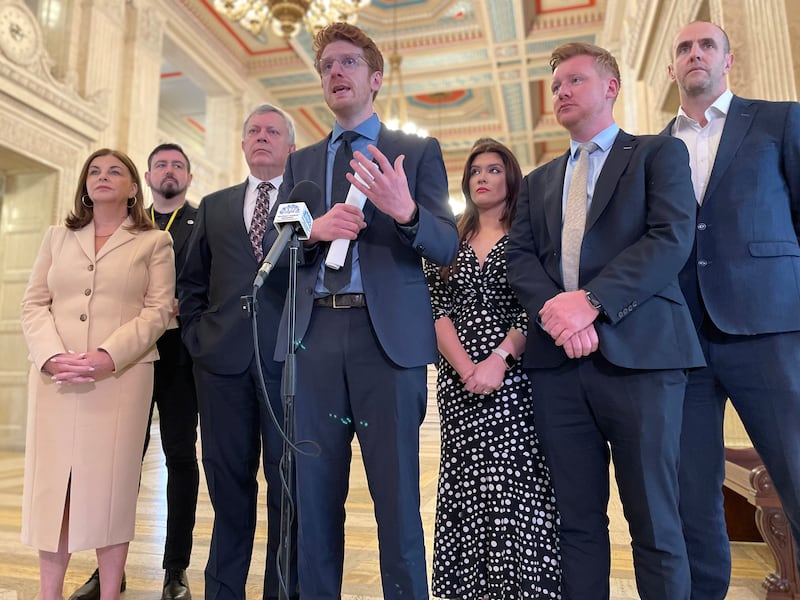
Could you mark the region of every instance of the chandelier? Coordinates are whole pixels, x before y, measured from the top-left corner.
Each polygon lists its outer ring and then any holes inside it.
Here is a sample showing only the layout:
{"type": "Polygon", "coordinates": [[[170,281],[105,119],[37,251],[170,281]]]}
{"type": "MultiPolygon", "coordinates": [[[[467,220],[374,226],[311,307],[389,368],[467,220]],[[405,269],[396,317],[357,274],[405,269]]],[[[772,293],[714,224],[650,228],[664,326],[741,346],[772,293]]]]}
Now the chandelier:
{"type": "Polygon", "coordinates": [[[238,23],[256,36],[269,25],[273,32],[287,40],[299,33],[303,21],[312,36],[329,24],[339,21],[354,24],[359,10],[370,4],[370,0],[214,0],[214,9],[227,18],[238,23]]]}
{"type": "Polygon", "coordinates": [[[388,98],[386,102],[386,113],[385,126],[391,130],[401,130],[409,134],[414,134],[420,137],[427,137],[429,132],[418,127],[414,122],[409,120],[406,96],[403,87],[403,81],[401,68],[402,58],[398,52],[397,35],[397,6],[395,3],[394,12],[394,41],[393,52],[389,58],[390,67],[388,83],[388,98]],[[397,87],[393,86],[397,77],[397,87]]]}

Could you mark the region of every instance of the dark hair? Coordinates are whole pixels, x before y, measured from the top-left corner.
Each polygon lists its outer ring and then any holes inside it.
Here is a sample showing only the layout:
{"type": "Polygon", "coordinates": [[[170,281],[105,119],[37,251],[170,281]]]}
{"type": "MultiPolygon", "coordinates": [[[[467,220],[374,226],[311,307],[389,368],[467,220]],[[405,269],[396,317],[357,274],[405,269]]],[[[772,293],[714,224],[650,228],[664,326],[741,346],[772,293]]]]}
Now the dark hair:
{"type": "Polygon", "coordinates": [[[164,151],[176,151],[180,153],[186,161],[187,173],[191,173],[191,164],[188,157],[180,145],[173,143],[164,143],[157,146],[152,150],[147,159],[148,172],[152,169],[152,158],[158,153],[164,151]]]}
{"type": "MultiPolygon", "coordinates": [[[[348,23],[340,22],[335,22],[320,30],[315,36],[313,42],[313,49],[315,53],[315,67],[318,73],[320,72],[320,58],[326,46],[337,41],[345,41],[362,48],[362,57],[370,69],[370,73],[379,72],[384,73],[384,58],[374,41],[361,29],[348,23]]],[[[373,100],[377,95],[377,90],[373,95],[373,100]]]]}
{"type": "Polygon", "coordinates": [[[571,42],[560,45],[552,51],[551,58],[549,62],[552,71],[554,72],[560,63],[575,57],[587,55],[594,58],[596,67],[599,72],[603,72],[614,77],[621,86],[621,80],[620,71],[616,60],[612,54],[605,49],[592,44],[580,42],[571,42]]]}
{"type": "Polygon", "coordinates": [[[144,202],[141,179],[134,163],[127,155],[118,150],[104,148],[95,151],[87,159],[82,167],[75,193],[73,209],[65,220],[65,225],[68,229],[75,230],[81,229],[93,220],[93,207],[84,205],[82,201],[83,196],[89,196],[86,184],[89,167],[95,158],[103,156],[113,156],[122,162],[129,172],[133,181],[137,187],[133,205],[128,207],[128,214],[133,220],[130,230],[142,231],[154,228],[153,222],[146,213],[143,206],[144,202]]]}
{"type": "MultiPolygon", "coordinates": [[[[497,153],[501,158],[505,169],[507,192],[504,210],[500,218],[500,222],[509,229],[516,213],[517,201],[522,181],[522,173],[518,161],[511,150],[506,146],[498,141],[491,138],[480,138],[474,144],[466,160],[462,177],[461,188],[466,201],[465,209],[458,219],[457,225],[459,236],[459,246],[472,238],[479,228],[479,215],[478,210],[471,197],[469,184],[471,177],[470,173],[473,163],[477,156],[487,153],[497,153]]],[[[453,264],[442,268],[441,275],[444,280],[448,279],[450,274],[457,268],[457,258],[453,264]]]]}

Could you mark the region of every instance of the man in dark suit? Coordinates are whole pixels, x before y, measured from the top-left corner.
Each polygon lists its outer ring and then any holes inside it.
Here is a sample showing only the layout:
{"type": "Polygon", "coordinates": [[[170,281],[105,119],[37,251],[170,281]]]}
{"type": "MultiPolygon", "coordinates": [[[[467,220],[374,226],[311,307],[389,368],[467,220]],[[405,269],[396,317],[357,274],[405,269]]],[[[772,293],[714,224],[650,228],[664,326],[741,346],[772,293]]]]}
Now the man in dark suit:
{"type": "Polygon", "coordinates": [[[244,122],[241,145],[251,173],[245,182],[209,195],[201,203],[187,261],[178,278],[183,339],[194,360],[201,430],[203,466],[215,515],[206,573],[206,598],[243,599],[255,533],[258,490],[256,478],[261,451],[267,486],[267,558],[263,595],[265,599],[278,597],[277,556],[280,534],[281,483],[278,469],[283,445],[269,413],[270,406],[279,423],[283,423],[280,390],[281,364],[272,360],[277,329],[288,285],[286,269],[275,269],[256,297],[261,365],[256,361],[251,321],[242,307],[241,296],[252,294],[253,281],[266,251],[266,241],[258,235],[273,227],[266,217],[280,187],[285,161],[295,148],[293,122],[281,109],[265,104],[254,110],[244,122]],[[264,374],[269,400],[268,405],[259,384],[259,369],[264,374]]]}
{"type": "MultiPolygon", "coordinates": [[[[324,191],[324,197],[308,203],[314,219],[310,240],[305,242],[298,271],[296,439],[317,442],[319,455],[297,455],[298,567],[301,594],[304,600],[341,598],[344,545],[344,505],[348,490],[352,437],[358,436],[377,520],[384,599],[428,599],[423,533],[419,510],[419,429],[426,409],[426,367],[437,355],[430,300],[422,269],[422,257],[438,264],[451,264],[457,250],[457,232],[448,201],[447,179],[439,145],[433,138],[422,139],[386,129],[374,114],[373,101],[382,84],[383,58],[373,41],[355,26],[338,22],[321,31],[315,39],[316,62],[325,99],[336,118],[332,134],[316,144],[289,156],[279,200],[284,202],[297,181],[312,180],[324,191]],[[344,263],[339,281],[324,263],[331,240],[351,240],[351,258],[344,263]],[[363,207],[342,203],[354,178],[352,168],[370,185],[355,185],[367,198],[363,207]],[[350,144],[355,160],[340,162],[336,156],[350,144]]],[[[278,337],[277,359],[286,355],[286,311],[278,337]]]]}
{"type": "Polygon", "coordinates": [[[734,62],[727,34],[715,24],[696,21],[684,27],[674,40],[669,75],[677,84],[681,102],[678,115],[662,133],[683,139],[690,152],[697,215],[696,246],[679,279],[696,325],[709,367],[690,373],[684,408],[680,479],[680,508],[692,573],[692,599],[711,600],[725,598],[730,578],[730,553],[723,508],[724,455],[723,424],[725,401],[729,397],[772,479],[792,529],[796,546],[800,540],[800,243],[800,104],[749,100],[734,96],[727,87],[726,75],[734,62]]]}
{"type": "MultiPolygon", "coordinates": [[[[192,539],[199,485],[199,476],[196,451],[198,412],[191,358],[182,342],[177,318],[173,318],[167,330],[157,341],[159,359],[155,362],[153,401],[151,407],[151,421],[154,407],[158,406],[160,432],[167,470],[167,515],[166,536],[162,566],[165,571],[162,600],[191,600],[191,595],[185,571],[189,566],[192,547],[192,539]]],[[[186,201],[186,194],[192,180],[191,165],[188,157],[178,144],[167,143],[158,145],[148,156],[148,170],[145,174],[145,180],[151,190],[153,199],[150,215],[157,227],[172,234],[176,273],[185,264],[189,245],[188,241],[197,217],[197,210],[186,201]]],[[[90,579],[71,596],[70,600],[100,600],[99,570],[95,570],[90,579]]],[[[149,442],[149,425],[145,439],[145,453],[149,442]]],[[[174,308],[177,316],[177,298],[174,308]]]]}
{"type": "Polygon", "coordinates": [[[610,547],[607,524],[609,458],[613,458],[624,512],[630,525],[637,585],[641,596],[652,600],[686,600],[689,596],[689,570],[678,511],[678,460],[682,404],[687,369],[704,363],[677,277],[690,251],[695,221],[686,148],[680,142],[659,136],[631,136],[618,128],[611,112],[621,84],[616,60],[605,50],[589,44],[569,43],[554,50],[551,58],[553,106],[557,120],[571,133],[571,151],[534,171],[525,178],[507,249],[509,281],[524,306],[540,325],[529,330],[523,365],[531,370],[537,394],[534,400],[536,427],[549,465],[561,517],[560,540],[563,592],[571,600],[601,600],[609,597],[610,547]]]}

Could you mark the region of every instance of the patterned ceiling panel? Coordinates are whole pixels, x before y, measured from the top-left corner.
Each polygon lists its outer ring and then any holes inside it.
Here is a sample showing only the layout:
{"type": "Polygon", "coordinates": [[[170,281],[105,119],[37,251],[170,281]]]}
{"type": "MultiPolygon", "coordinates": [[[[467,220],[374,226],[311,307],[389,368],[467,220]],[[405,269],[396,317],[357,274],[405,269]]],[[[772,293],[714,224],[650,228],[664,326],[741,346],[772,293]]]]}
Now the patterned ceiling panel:
{"type": "MultiPolygon", "coordinates": [[[[388,58],[396,46],[402,58],[403,89],[411,119],[440,139],[453,189],[459,196],[462,161],[476,138],[490,136],[511,145],[526,172],[542,159],[556,156],[566,145],[568,140],[550,112],[548,56],[554,47],[568,40],[595,42],[603,26],[605,0],[374,0],[359,14],[358,22],[383,50],[387,65],[384,86],[375,105],[380,114],[391,93],[398,94],[397,83],[390,91],[388,58]]],[[[177,0],[208,34],[240,61],[243,69],[265,91],[265,99],[281,104],[296,118],[299,144],[311,143],[329,131],[334,120],[322,97],[318,75],[314,69],[311,36],[304,30],[288,44],[270,33],[255,36],[213,12],[212,0],[177,0]]],[[[181,115],[179,84],[174,75],[170,78],[169,112],[181,115]]],[[[203,115],[197,115],[196,102],[193,115],[186,110],[186,118],[203,125],[203,115]]]]}

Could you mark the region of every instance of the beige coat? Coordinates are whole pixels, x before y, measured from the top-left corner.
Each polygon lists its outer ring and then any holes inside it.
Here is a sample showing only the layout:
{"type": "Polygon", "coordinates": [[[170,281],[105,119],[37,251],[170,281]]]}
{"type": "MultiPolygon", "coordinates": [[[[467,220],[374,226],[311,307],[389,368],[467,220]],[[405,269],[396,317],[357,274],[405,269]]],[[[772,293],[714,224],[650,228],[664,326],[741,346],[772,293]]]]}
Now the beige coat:
{"type": "Polygon", "coordinates": [[[157,357],[155,343],[168,325],[173,305],[175,278],[171,236],[159,230],[136,232],[125,229],[129,221],[116,231],[95,256],[93,223],[78,231],[53,226],[46,232],[23,299],[22,324],[32,363],[30,375],[23,504],[22,542],[42,550],[57,551],[65,499],[69,493],[69,552],[129,542],[133,537],[143,446],[152,394],[153,362],[157,357]],[[115,364],[115,373],[92,384],[55,384],[40,369],[54,355],[70,351],[78,353],[100,348],[108,352],[115,364]]]}

